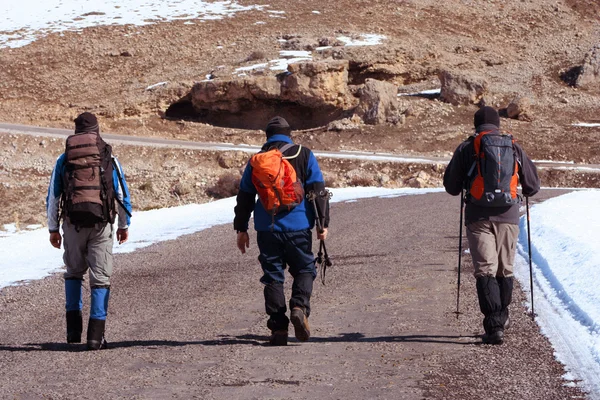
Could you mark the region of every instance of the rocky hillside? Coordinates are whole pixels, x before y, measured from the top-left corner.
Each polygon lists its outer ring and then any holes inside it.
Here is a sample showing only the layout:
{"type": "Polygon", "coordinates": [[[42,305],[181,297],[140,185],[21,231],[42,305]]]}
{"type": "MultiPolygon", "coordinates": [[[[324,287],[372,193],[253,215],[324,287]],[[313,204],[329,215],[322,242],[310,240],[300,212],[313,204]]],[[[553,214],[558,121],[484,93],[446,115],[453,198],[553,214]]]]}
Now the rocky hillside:
{"type": "MultiPolygon", "coordinates": [[[[272,114],[285,115],[296,129],[295,138],[306,146],[322,150],[363,150],[448,157],[457,145],[472,132],[472,115],[483,102],[502,110],[502,127],[514,134],[533,159],[600,164],[600,129],[571,125],[576,122],[600,122],[600,39],[597,34],[600,6],[593,0],[532,0],[513,2],[471,0],[317,1],[288,2],[277,0],[265,6],[238,13],[223,20],[159,22],[143,26],[103,26],[45,36],[25,47],[0,49],[0,121],[56,127],[72,128],[72,119],[83,110],[98,114],[104,131],[142,136],[160,136],[202,141],[259,144],[265,139],[260,129],[272,114]]],[[[211,196],[208,189],[226,175],[238,175],[238,167],[225,170],[214,155],[191,154],[193,174],[184,154],[165,151],[141,160],[137,150],[121,150],[133,170],[134,192],[142,209],[183,201],[200,201],[211,196]],[[154,176],[161,171],[172,171],[172,177],[149,188],[143,171],[154,176]],[[180,195],[174,188],[183,181],[180,195]]],[[[437,185],[441,174],[437,165],[418,168],[323,161],[331,182],[338,184],[437,185]]],[[[32,160],[22,165],[13,160],[15,149],[32,145],[14,138],[0,141],[3,159],[0,169],[4,204],[12,204],[9,198],[19,198],[17,177],[39,176],[43,181],[53,165],[51,160],[32,176],[27,172],[32,160]]],[[[545,171],[546,185],[597,185],[596,174],[569,175],[545,171]]],[[[57,145],[50,159],[62,150],[57,145]]]]}

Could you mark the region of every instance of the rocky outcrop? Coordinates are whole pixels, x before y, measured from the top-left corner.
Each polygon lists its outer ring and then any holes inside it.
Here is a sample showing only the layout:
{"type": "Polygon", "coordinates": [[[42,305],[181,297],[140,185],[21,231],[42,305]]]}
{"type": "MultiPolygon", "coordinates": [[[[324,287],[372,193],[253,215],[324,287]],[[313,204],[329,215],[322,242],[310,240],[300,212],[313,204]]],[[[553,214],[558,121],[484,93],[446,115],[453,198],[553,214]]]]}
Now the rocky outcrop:
{"type": "Polygon", "coordinates": [[[348,61],[329,61],[327,62],[307,62],[292,64],[288,66],[288,72],[281,81],[281,99],[312,108],[321,107],[334,107],[343,110],[347,110],[356,106],[357,102],[348,88],[348,61]]]}
{"type": "Polygon", "coordinates": [[[440,99],[445,102],[455,105],[466,105],[478,103],[486,93],[488,85],[486,80],[478,77],[465,75],[445,70],[441,72],[439,76],[441,87],[440,99]]]}
{"type": "Polygon", "coordinates": [[[397,96],[398,90],[395,84],[371,79],[367,79],[363,87],[357,91],[360,97],[359,104],[354,113],[361,117],[364,122],[371,125],[382,124],[389,121],[398,119],[399,111],[397,96]]]}
{"type": "Polygon", "coordinates": [[[600,89],[600,45],[596,45],[585,57],[577,78],[575,82],[575,86],[586,89],[600,89]]]}
{"type": "Polygon", "coordinates": [[[167,110],[166,117],[181,118],[181,110],[187,112],[191,118],[219,126],[227,126],[237,128],[262,129],[273,115],[280,115],[286,119],[294,129],[303,129],[326,125],[341,116],[345,112],[354,109],[358,104],[358,100],[348,88],[348,61],[328,61],[326,62],[303,62],[289,65],[288,71],[276,76],[264,75],[241,77],[226,81],[214,80],[199,82],[194,85],[189,94],[173,105],[167,110]]]}

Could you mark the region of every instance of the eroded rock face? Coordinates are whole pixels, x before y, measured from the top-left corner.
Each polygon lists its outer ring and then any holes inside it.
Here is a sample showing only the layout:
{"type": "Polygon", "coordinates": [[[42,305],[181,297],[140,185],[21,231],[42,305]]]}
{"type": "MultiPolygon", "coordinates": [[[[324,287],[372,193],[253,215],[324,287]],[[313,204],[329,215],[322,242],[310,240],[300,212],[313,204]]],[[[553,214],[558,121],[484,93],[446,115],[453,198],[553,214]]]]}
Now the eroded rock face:
{"type": "Polygon", "coordinates": [[[600,45],[596,45],[584,58],[580,73],[575,83],[576,86],[587,89],[600,89],[600,45]]]}
{"type": "Polygon", "coordinates": [[[442,71],[439,76],[441,83],[441,91],[440,98],[441,100],[454,105],[466,105],[478,103],[487,91],[488,84],[484,79],[477,77],[469,76],[450,71],[442,71]]]}
{"type": "Polygon", "coordinates": [[[252,76],[225,81],[215,80],[196,83],[187,97],[182,98],[177,107],[172,106],[171,116],[167,110],[167,116],[180,117],[172,112],[177,108],[190,110],[181,104],[191,104],[194,116],[203,121],[217,125],[253,129],[262,129],[273,115],[279,115],[287,119],[293,129],[302,129],[325,125],[340,116],[346,111],[354,109],[358,103],[358,99],[353,95],[348,86],[348,61],[329,61],[327,62],[306,62],[289,65],[288,72],[275,76],[252,76]]]}
{"type": "Polygon", "coordinates": [[[356,106],[357,102],[348,88],[348,61],[329,61],[327,62],[310,62],[291,64],[288,68],[289,74],[284,77],[281,83],[281,91],[282,99],[290,101],[306,106],[311,107],[332,106],[343,110],[347,110],[356,106]]]}
{"type": "Polygon", "coordinates": [[[364,86],[358,91],[360,96],[360,101],[355,113],[362,118],[365,123],[373,125],[385,123],[385,122],[398,117],[399,113],[397,96],[398,90],[395,84],[371,79],[367,79],[364,86]]]}

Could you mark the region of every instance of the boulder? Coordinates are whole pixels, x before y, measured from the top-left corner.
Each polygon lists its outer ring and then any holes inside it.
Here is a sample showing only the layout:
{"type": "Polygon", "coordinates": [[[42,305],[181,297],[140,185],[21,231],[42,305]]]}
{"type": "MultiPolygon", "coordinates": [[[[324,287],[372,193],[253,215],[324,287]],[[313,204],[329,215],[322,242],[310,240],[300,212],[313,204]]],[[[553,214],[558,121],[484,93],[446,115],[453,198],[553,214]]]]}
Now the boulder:
{"type": "Polygon", "coordinates": [[[575,86],[587,89],[596,89],[600,88],[600,45],[596,45],[590,52],[585,55],[582,67],[581,67],[579,75],[575,82],[575,86]]]}
{"type": "Polygon", "coordinates": [[[483,97],[487,91],[488,83],[484,79],[457,73],[445,70],[440,72],[439,77],[441,84],[441,88],[440,99],[445,102],[455,105],[462,105],[477,104],[483,97]]]}
{"type": "Polygon", "coordinates": [[[283,100],[294,102],[311,108],[324,107],[333,107],[344,110],[347,110],[355,107],[357,102],[348,88],[348,61],[332,61],[324,62],[303,62],[289,65],[288,70],[289,74],[285,75],[281,82],[281,96],[283,100]]]}
{"type": "MultiPolygon", "coordinates": [[[[333,121],[328,124],[326,130],[329,131],[336,131],[355,130],[360,128],[360,123],[356,122],[349,118],[342,118],[344,119],[333,121]]],[[[358,117],[355,119],[359,119],[358,117]]]]}
{"type": "Polygon", "coordinates": [[[415,174],[410,178],[406,181],[407,186],[414,188],[424,188],[433,186],[431,175],[424,171],[420,171],[415,174]]]}
{"type": "Polygon", "coordinates": [[[531,110],[531,102],[530,98],[523,96],[517,96],[510,102],[506,109],[507,115],[509,118],[522,120],[523,121],[532,121],[533,114],[531,110]]]}
{"type": "Polygon", "coordinates": [[[223,152],[219,155],[217,159],[218,163],[221,168],[228,169],[244,167],[250,156],[250,154],[244,152],[238,151],[234,152],[223,152]]]}
{"type": "Polygon", "coordinates": [[[399,113],[397,95],[398,91],[396,85],[384,81],[380,81],[372,79],[367,79],[364,85],[359,91],[360,100],[355,112],[367,124],[375,125],[384,123],[389,120],[397,119],[399,113]]]}

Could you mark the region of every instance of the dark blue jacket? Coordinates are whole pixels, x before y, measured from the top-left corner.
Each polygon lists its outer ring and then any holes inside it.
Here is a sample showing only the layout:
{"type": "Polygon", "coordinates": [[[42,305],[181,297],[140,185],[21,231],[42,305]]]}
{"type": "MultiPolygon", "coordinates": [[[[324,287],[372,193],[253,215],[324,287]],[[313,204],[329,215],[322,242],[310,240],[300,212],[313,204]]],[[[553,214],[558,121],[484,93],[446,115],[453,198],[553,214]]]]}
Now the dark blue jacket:
{"type": "MultiPolygon", "coordinates": [[[[241,232],[247,231],[251,213],[254,212],[254,225],[256,231],[269,231],[282,232],[299,231],[313,228],[315,221],[314,207],[304,199],[300,204],[290,211],[276,214],[273,218],[256,199],[257,191],[252,182],[252,168],[249,161],[242,176],[235,210],[234,229],[241,232]]],[[[314,154],[308,148],[302,147],[297,157],[288,160],[295,169],[298,179],[303,185],[306,194],[313,190],[319,192],[325,188],[323,176],[314,154]]],[[[271,148],[280,148],[289,143],[293,143],[289,136],[278,134],[269,137],[262,150],[267,150],[271,148]]],[[[323,218],[324,226],[328,226],[328,207],[320,202],[318,206],[323,218]]],[[[298,153],[298,146],[294,146],[284,152],[286,157],[298,153]]]]}

